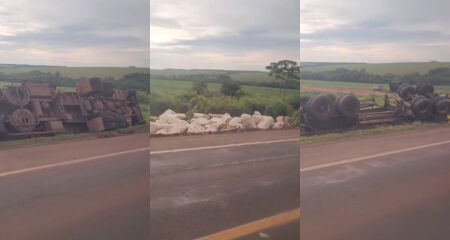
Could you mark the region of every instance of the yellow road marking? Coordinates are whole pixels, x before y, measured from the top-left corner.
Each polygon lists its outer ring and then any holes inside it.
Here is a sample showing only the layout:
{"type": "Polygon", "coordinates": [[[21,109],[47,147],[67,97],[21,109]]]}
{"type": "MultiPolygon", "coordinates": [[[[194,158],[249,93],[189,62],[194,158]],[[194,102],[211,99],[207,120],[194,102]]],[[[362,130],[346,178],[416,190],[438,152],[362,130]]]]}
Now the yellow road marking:
{"type": "Polygon", "coordinates": [[[296,210],[291,210],[277,215],[246,224],[230,229],[207,236],[195,239],[198,240],[230,240],[249,235],[268,228],[277,226],[289,223],[301,218],[300,217],[300,209],[294,209],[296,210]]]}
{"type": "Polygon", "coordinates": [[[448,144],[450,143],[450,139],[446,141],[438,142],[434,143],[416,146],[402,149],[385,152],[366,156],[349,159],[331,163],[318,165],[309,167],[303,168],[300,169],[300,173],[326,168],[340,165],[352,163],[362,161],[379,157],[382,157],[395,154],[402,153],[410,151],[418,150],[427,148],[437,146],[448,144]]]}
{"type": "Polygon", "coordinates": [[[151,150],[150,155],[162,154],[169,153],[183,152],[201,150],[215,149],[222,148],[227,148],[245,146],[257,145],[266,144],[279,143],[286,142],[299,141],[299,138],[293,138],[291,139],[275,140],[269,141],[253,142],[247,143],[231,144],[221,145],[211,146],[192,148],[177,149],[171,150],[156,151],[152,151],[151,150]]]}

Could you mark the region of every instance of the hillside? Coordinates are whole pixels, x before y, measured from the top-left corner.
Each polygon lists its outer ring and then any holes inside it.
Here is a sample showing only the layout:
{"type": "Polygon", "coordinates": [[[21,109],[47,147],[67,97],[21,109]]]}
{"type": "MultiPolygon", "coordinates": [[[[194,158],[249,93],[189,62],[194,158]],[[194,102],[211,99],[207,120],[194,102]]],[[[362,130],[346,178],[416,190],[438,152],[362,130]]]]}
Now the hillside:
{"type": "Polygon", "coordinates": [[[302,63],[301,71],[315,71],[313,72],[335,70],[339,68],[343,68],[351,70],[358,70],[365,69],[368,73],[384,75],[389,73],[399,75],[417,72],[417,73],[424,74],[434,69],[445,67],[450,67],[450,62],[422,62],[400,63],[310,63],[304,62],[306,63],[302,63]]]}

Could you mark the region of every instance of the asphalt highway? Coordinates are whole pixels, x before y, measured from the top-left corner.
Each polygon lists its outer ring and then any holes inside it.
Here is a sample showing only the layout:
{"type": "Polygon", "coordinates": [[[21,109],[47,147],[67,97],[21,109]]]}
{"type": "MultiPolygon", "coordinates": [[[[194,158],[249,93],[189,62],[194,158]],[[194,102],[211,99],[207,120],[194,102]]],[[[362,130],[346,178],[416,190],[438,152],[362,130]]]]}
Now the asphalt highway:
{"type": "Polygon", "coordinates": [[[230,237],[242,239],[264,239],[268,237],[272,239],[299,240],[299,219],[295,211],[299,206],[299,131],[295,130],[265,131],[203,136],[160,138],[151,138],[151,177],[150,186],[151,225],[150,239],[182,240],[187,239],[230,239],[230,237]]]}
{"type": "Polygon", "coordinates": [[[407,239],[411,240],[436,239],[450,239],[450,127],[427,130],[423,130],[321,144],[301,145],[301,239],[316,240],[390,240],[407,239]]]}
{"type": "Polygon", "coordinates": [[[84,141],[0,151],[0,239],[15,240],[71,240],[106,239],[110,240],[137,239],[149,240],[149,171],[148,134],[142,134],[114,138],[84,141]]]}

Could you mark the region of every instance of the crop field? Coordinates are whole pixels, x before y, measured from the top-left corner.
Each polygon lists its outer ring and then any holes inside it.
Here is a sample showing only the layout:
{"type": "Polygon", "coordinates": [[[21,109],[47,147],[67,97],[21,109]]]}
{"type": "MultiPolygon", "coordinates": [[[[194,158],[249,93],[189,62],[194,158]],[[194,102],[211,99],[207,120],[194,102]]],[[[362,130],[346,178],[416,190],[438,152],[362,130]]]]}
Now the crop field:
{"type": "MultiPolygon", "coordinates": [[[[164,80],[150,79],[150,89],[151,93],[158,94],[159,96],[163,96],[170,97],[183,93],[192,89],[193,84],[191,81],[169,80],[164,80]]],[[[298,90],[287,89],[281,91],[277,88],[273,88],[254,86],[247,86],[243,85],[242,89],[246,94],[254,97],[271,98],[282,98],[286,93],[286,96],[298,95],[298,90]]],[[[221,84],[215,83],[208,83],[208,89],[211,91],[220,91],[221,84]]]]}
{"type": "Polygon", "coordinates": [[[227,112],[234,116],[244,113],[252,113],[252,111],[257,110],[263,113],[267,112],[279,111],[289,115],[296,109],[299,101],[299,90],[271,88],[256,86],[240,86],[245,95],[239,98],[226,96],[220,93],[221,84],[215,83],[207,83],[208,93],[204,95],[195,94],[192,90],[193,82],[189,81],[170,80],[150,79],[150,105],[152,115],[158,115],[169,108],[175,111],[183,112],[194,111],[204,112],[223,113],[227,112]],[[188,94],[191,100],[179,100],[188,94]]]}
{"type": "Polygon", "coordinates": [[[16,73],[27,73],[33,71],[38,71],[46,73],[54,73],[59,72],[63,76],[78,79],[76,78],[93,77],[106,78],[111,77],[117,79],[119,79],[125,75],[133,73],[148,73],[149,69],[145,68],[129,67],[35,67],[29,66],[31,67],[11,68],[0,68],[0,72],[7,74],[16,73]]]}
{"type": "Polygon", "coordinates": [[[233,80],[244,82],[269,82],[274,81],[274,78],[268,75],[268,73],[263,71],[239,71],[217,70],[190,70],[176,69],[160,70],[152,69],[150,73],[156,76],[163,76],[169,78],[169,79],[174,76],[179,75],[196,75],[200,74],[204,75],[227,74],[233,80]]]}
{"type": "Polygon", "coordinates": [[[450,62],[414,62],[412,63],[379,63],[367,64],[363,63],[347,64],[340,64],[338,63],[334,64],[330,64],[322,66],[307,66],[301,67],[301,71],[326,71],[335,70],[339,68],[343,68],[351,70],[358,70],[365,69],[369,73],[382,75],[391,73],[392,74],[400,75],[417,72],[421,74],[425,74],[431,70],[444,67],[449,68],[450,66],[450,62]]]}

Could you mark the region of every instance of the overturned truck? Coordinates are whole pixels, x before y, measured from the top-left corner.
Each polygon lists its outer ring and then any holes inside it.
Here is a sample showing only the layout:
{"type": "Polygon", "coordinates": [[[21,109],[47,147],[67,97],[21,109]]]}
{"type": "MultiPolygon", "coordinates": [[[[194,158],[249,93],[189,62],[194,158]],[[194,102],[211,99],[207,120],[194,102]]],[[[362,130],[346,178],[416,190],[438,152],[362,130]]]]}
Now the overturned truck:
{"type": "Polygon", "coordinates": [[[93,78],[77,83],[76,92],[67,92],[57,91],[54,83],[39,81],[25,81],[19,85],[6,86],[0,89],[0,138],[28,137],[42,135],[48,135],[58,133],[77,133],[102,131],[123,128],[144,122],[137,100],[135,91],[127,91],[114,89],[111,83],[103,82],[97,78],[93,78]]]}
{"type": "Polygon", "coordinates": [[[449,96],[440,96],[434,92],[433,86],[425,83],[419,84],[415,87],[405,83],[389,88],[396,91],[397,93],[386,94],[384,98],[384,106],[378,106],[373,98],[362,101],[353,95],[346,95],[338,97],[332,94],[322,94],[308,98],[303,98],[301,102],[301,111],[300,122],[303,135],[309,135],[350,130],[380,126],[386,126],[417,121],[428,122],[443,122],[448,121],[448,116],[450,112],[450,101],[449,96]]]}

